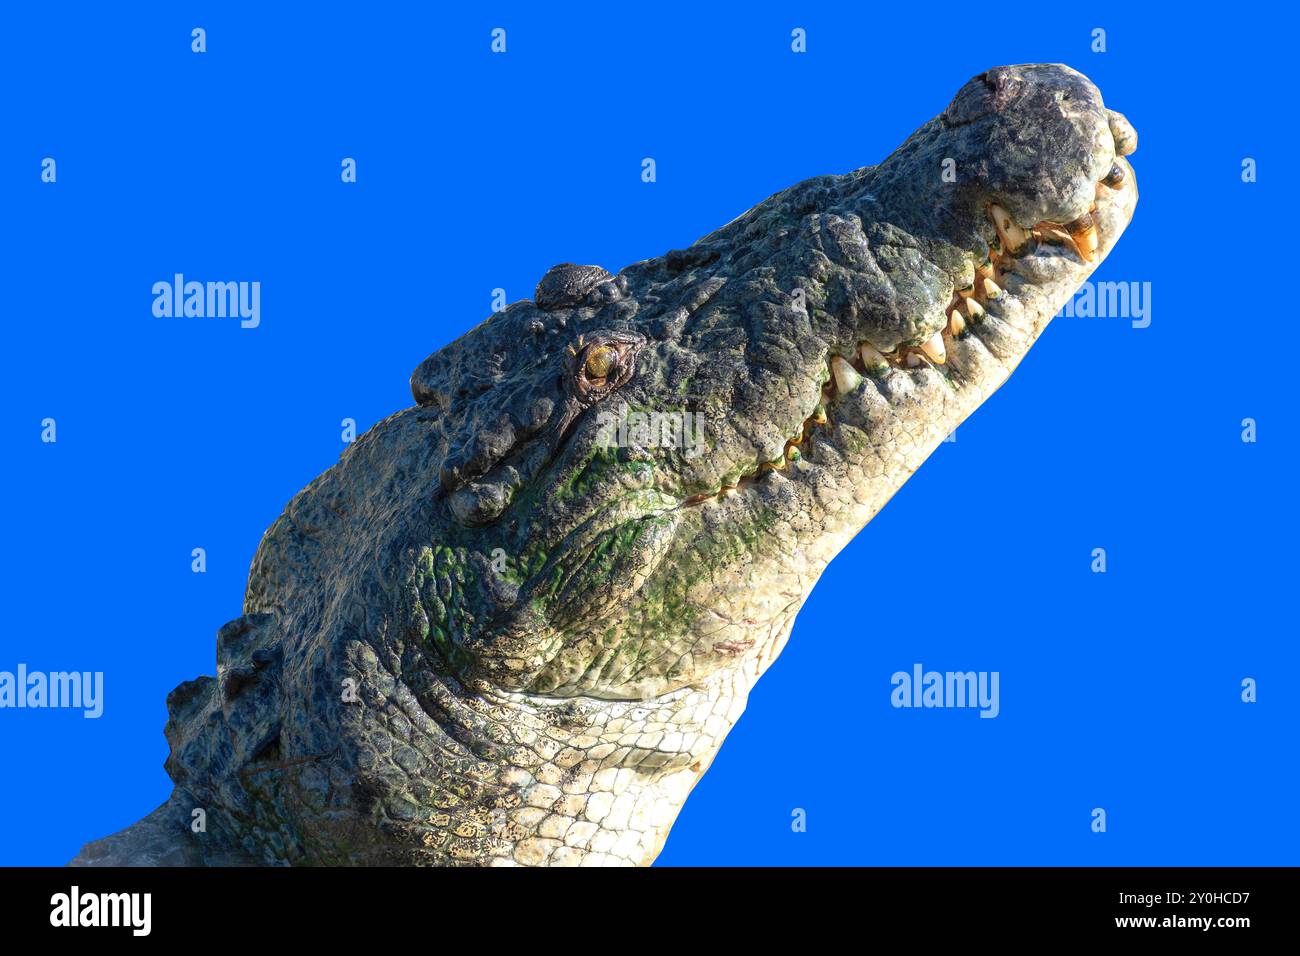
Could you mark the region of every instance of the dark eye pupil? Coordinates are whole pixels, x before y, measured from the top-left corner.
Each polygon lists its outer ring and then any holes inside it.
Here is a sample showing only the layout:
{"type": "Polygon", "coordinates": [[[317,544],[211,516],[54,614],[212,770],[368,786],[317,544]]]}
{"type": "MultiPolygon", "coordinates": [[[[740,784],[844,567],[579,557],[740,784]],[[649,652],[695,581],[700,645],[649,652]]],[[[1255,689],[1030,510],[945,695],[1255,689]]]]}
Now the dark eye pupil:
{"type": "Polygon", "coordinates": [[[613,371],[617,364],[617,351],[609,346],[599,346],[591,350],[586,359],[584,367],[584,374],[590,379],[604,379],[613,371]]]}

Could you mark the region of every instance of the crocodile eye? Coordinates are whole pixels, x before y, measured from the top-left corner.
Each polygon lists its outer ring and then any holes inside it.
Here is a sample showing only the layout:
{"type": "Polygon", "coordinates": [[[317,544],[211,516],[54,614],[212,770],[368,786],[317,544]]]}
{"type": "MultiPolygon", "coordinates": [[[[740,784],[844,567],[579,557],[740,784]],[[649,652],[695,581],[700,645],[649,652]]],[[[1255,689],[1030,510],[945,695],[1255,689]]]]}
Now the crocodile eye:
{"type": "Polygon", "coordinates": [[[570,393],[585,404],[601,400],[628,382],[633,374],[636,353],[645,343],[645,336],[635,332],[609,331],[596,334],[585,341],[582,336],[568,348],[565,367],[570,393]]]}
{"type": "Polygon", "coordinates": [[[618,362],[618,351],[614,348],[606,345],[602,345],[594,348],[587,354],[583,369],[584,374],[588,380],[597,381],[606,379],[617,366],[618,362]]]}

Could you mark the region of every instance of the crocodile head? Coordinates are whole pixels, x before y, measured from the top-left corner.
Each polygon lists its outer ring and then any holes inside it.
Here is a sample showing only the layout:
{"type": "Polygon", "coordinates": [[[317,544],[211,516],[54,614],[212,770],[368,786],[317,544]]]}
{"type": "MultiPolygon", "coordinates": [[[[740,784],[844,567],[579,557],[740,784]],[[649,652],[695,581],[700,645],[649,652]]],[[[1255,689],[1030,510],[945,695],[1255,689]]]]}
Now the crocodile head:
{"type": "Polygon", "coordinates": [[[1083,75],[1061,65],[998,67],[966,83],[949,106],[878,166],[808,180],[777,194],[691,246],[611,273],[594,266],[557,265],[541,280],[533,300],[512,304],[420,364],[410,381],[417,405],[377,425],[295,500],[265,538],[251,573],[245,611],[266,624],[278,664],[267,669],[269,720],[239,719],[239,700],[254,665],[220,704],[227,727],[258,726],[257,744],[223,748],[248,755],[222,782],[174,743],[173,766],[183,800],[231,806],[229,837],[273,858],[307,862],[644,863],[654,859],[679,808],[742,710],[750,687],[780,651],[802,603],[825,568],[954,427],[1004,381],[1056,312],[1116,242],[1134,210],[1133,130],[1083,75]]]}
{"type": "Polygon", "coordinates": [[[653,699],[734,671],[754,672],[774,656],[795,612],[830,558],[852,538],[942,438],[1007,376],[1054,314],[1119,237],[1137,193],[1126,159],[1136,137],[1085,77],[1060,65],[993,69],[964,86],[951,105],[878,167],[809,180],[770,199],[688,249],[628,267],[616,276],[592,266],[558,265],[542,279],[533,301],[516,303],[426,361],[412,377],[415,398],[440,413],[439,517],[454,530],[438,537],[499,560],[498,605],[447,647],[471,673],[499,689],[604,700],[653,699]]]}

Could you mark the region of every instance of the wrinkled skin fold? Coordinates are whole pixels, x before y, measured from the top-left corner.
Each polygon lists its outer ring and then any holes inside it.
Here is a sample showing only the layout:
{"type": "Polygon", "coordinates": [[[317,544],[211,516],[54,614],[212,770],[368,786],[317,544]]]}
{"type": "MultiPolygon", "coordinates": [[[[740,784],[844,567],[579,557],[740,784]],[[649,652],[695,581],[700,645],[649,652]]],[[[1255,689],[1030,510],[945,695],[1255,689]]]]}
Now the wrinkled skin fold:
{"type": "Polygon", "coordinates": [[[974,79],[879,166],[811,178],[774,196],[690,246],[611,274],[596,266],[557,265],[540,282],[533,301],[516,302],[425,360],[410,380],[416,404],[379,423],[294,499],[264,537],[249,575],[243,615],[219,630],[216,675],[181,684],[168,698],[172,799],[133,827],[85,847],[75,864],[649,864],[657,854],[679,809],[742,711],[751,686],[781,651],[799,608],[826,566],[948,434],[1007,378],[1052,317],[1117,242],[1138,196],[1129,160],[1137,135],[1083,75],[1059,64],[999,67],[974,79]],[[203,809],[206,829],[193,833],[194,810],[203,809]]]}

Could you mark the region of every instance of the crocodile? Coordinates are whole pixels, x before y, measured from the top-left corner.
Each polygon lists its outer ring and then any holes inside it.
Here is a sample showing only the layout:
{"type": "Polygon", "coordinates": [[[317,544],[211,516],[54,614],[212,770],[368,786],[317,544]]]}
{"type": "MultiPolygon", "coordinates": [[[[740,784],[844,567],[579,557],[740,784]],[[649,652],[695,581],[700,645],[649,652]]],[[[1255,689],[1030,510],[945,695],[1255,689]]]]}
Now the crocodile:
{"type": "Polygon", "coordinates": [[[84,847],[73,865],[647,865],[656,858],[681,807],[744,709],[751,687],[782,650],[799,609],[824,569],[956,426],[1003,383],[1060,308],[1113,247],[1135,210],[1134,129],[1083,75],[1064,65],[1034,64],[993,68],[964,84],[949,105],[878,165],[808,179],[778,193],[691,245],[610,273],[601,267],[561,263],[542,277],[532,299],[512,303],[423,361],[410,377],[414,404],[376,424],[294,498],[264,535],[251,566],[241,616],[218,630],[216,674],[180,684],[167,698],[171,798],[135,825],[84,847]]]}

